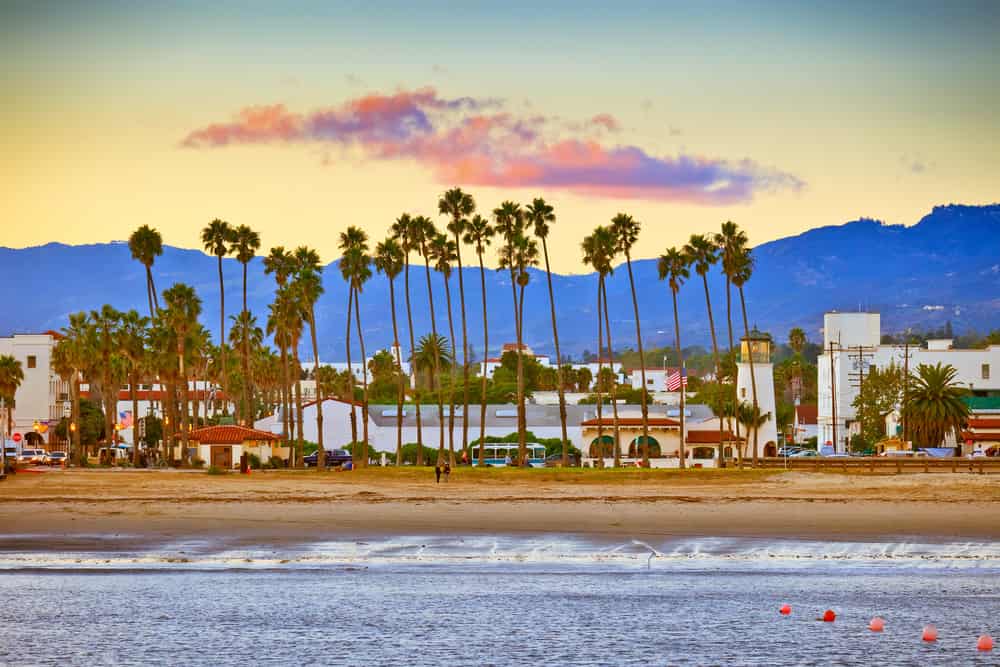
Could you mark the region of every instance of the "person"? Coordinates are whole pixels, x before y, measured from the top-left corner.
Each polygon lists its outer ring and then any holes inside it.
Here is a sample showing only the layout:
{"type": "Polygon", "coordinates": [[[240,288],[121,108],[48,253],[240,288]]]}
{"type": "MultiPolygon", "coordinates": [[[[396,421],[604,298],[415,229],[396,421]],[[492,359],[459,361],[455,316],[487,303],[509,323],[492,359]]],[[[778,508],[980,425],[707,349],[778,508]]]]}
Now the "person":
{"type": "Polygon", "coordinates": [[[446,483],[449,479],[450,473],[451,471],[451,467],[449,462],[446,462],[444,466],[444,471],[443,469],[445,481],[446,483]]]}
{"type": "Polygon", "coordinates": [[[469,461],[468,454],[468,450],[463,449],[461,457],[461,461],[462,465],[468,465],[469,461]]]}
{"type": "Polygon", "coordinates": [[[506,465],[510,466],[512,464],[512,460],[509,454],[507,454],[504,459],[505,465],[506,465]]]}
{"type": "Polygon", "coordinates": [[[435,465],[435,471],[436,483],[440,483],[441,473],[442,475],[442,469],[440,464],[435,465]]]}

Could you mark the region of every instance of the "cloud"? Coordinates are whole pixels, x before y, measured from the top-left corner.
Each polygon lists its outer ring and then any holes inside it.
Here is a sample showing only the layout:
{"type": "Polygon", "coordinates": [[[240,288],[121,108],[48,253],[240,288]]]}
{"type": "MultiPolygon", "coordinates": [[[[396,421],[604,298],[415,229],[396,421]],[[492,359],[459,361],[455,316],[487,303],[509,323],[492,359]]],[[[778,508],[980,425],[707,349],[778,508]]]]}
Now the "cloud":
{"type": "MultiPolygon", "coordinates": [[[[749,201],[758,193],[803,188],[800,179],[748,159],[733,161],[694,155],[658,156],[635,145],[609,145],[594,138],[619,131],[620,123],[610,114],[600,113],[577,126],[543,114],[519,115],[506,111],[500,99],[445,98],[429,87],[386,94],[375,93],[303,114],[290,111],[282,104],[248,107],[239,111],[229,122],[211,124],[191,132],[180,142],[183,147],[203,149],[243,144],[317,144],[329,150],[358,148],[367,159],[410,160],[424,166],[441,182],[507,188],[542,187],[589,196],[675,201],[711,205],[727,205],[749,201]]],[[[324,152],[324,164],[333,161],[330,153],[324,152]]]]}

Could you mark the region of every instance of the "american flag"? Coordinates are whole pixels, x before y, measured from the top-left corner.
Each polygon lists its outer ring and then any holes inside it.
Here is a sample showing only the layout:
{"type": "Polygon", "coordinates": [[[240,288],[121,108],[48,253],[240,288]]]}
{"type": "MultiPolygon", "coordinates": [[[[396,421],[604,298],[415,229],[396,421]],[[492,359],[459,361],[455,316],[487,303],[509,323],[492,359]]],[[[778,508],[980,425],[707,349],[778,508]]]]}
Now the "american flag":
{"type": "Polygon", "coordinates": [[[667,378],[667,391],[675,391],[681,388],[682,382],[684,387],[686,387],[688,383],[688,377],[687,379],[686,369],[680,369],[682,370],[675,371],[669,374],[667,378]]]}
{"type": "Polygon", "coordinates": [[[133,423],[133,416],[131,411],[124,411],[119,413],[120,421],[120,425],[122,429],[127,429],[132,427],[133,423]]]}

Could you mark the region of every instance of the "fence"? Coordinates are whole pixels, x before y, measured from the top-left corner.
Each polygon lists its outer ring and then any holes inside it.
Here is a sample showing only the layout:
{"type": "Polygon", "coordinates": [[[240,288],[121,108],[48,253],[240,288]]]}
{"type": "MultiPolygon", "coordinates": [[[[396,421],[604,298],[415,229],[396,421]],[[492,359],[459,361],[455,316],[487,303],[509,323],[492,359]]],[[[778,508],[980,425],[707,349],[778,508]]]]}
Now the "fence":
{"type": "Polygon", "coordinates": [[[838,457],[834,458],[814,457],[770,457],[759,459],[759,467],[812,471],[864,472],[890,474],[900,474],[906,472],[940,472],[989,474],[1000,473],[1000,457],[954,458],[914,457],[838,457]]]}

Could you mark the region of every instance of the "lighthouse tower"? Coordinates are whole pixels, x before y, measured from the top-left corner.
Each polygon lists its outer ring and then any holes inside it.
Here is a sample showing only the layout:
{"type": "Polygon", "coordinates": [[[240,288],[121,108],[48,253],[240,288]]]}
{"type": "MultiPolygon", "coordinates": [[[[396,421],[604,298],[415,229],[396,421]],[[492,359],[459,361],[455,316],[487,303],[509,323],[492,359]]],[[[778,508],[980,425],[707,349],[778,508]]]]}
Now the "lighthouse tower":
{"type": "MultiPolygon", "coordinates": [[[[769,415],[768,419],[759,427],[757,436],[759,456],[777,456],[777,448],[776,407],[771,352],[772,342],[769,335],[763,334],[754,329],[749,336],[741,339],[740,357],[737,366],[737,395],[740,402],[753,406],[753,393],[750,366],[750,357],[752,353],[753,373],[756,381],[757,403],[761,415],[769,415]]],[[[746,434],[745,427],[741,425],[741,436],[747,437],[746,457],[753,457],[753,430],[746,434]]]]}

